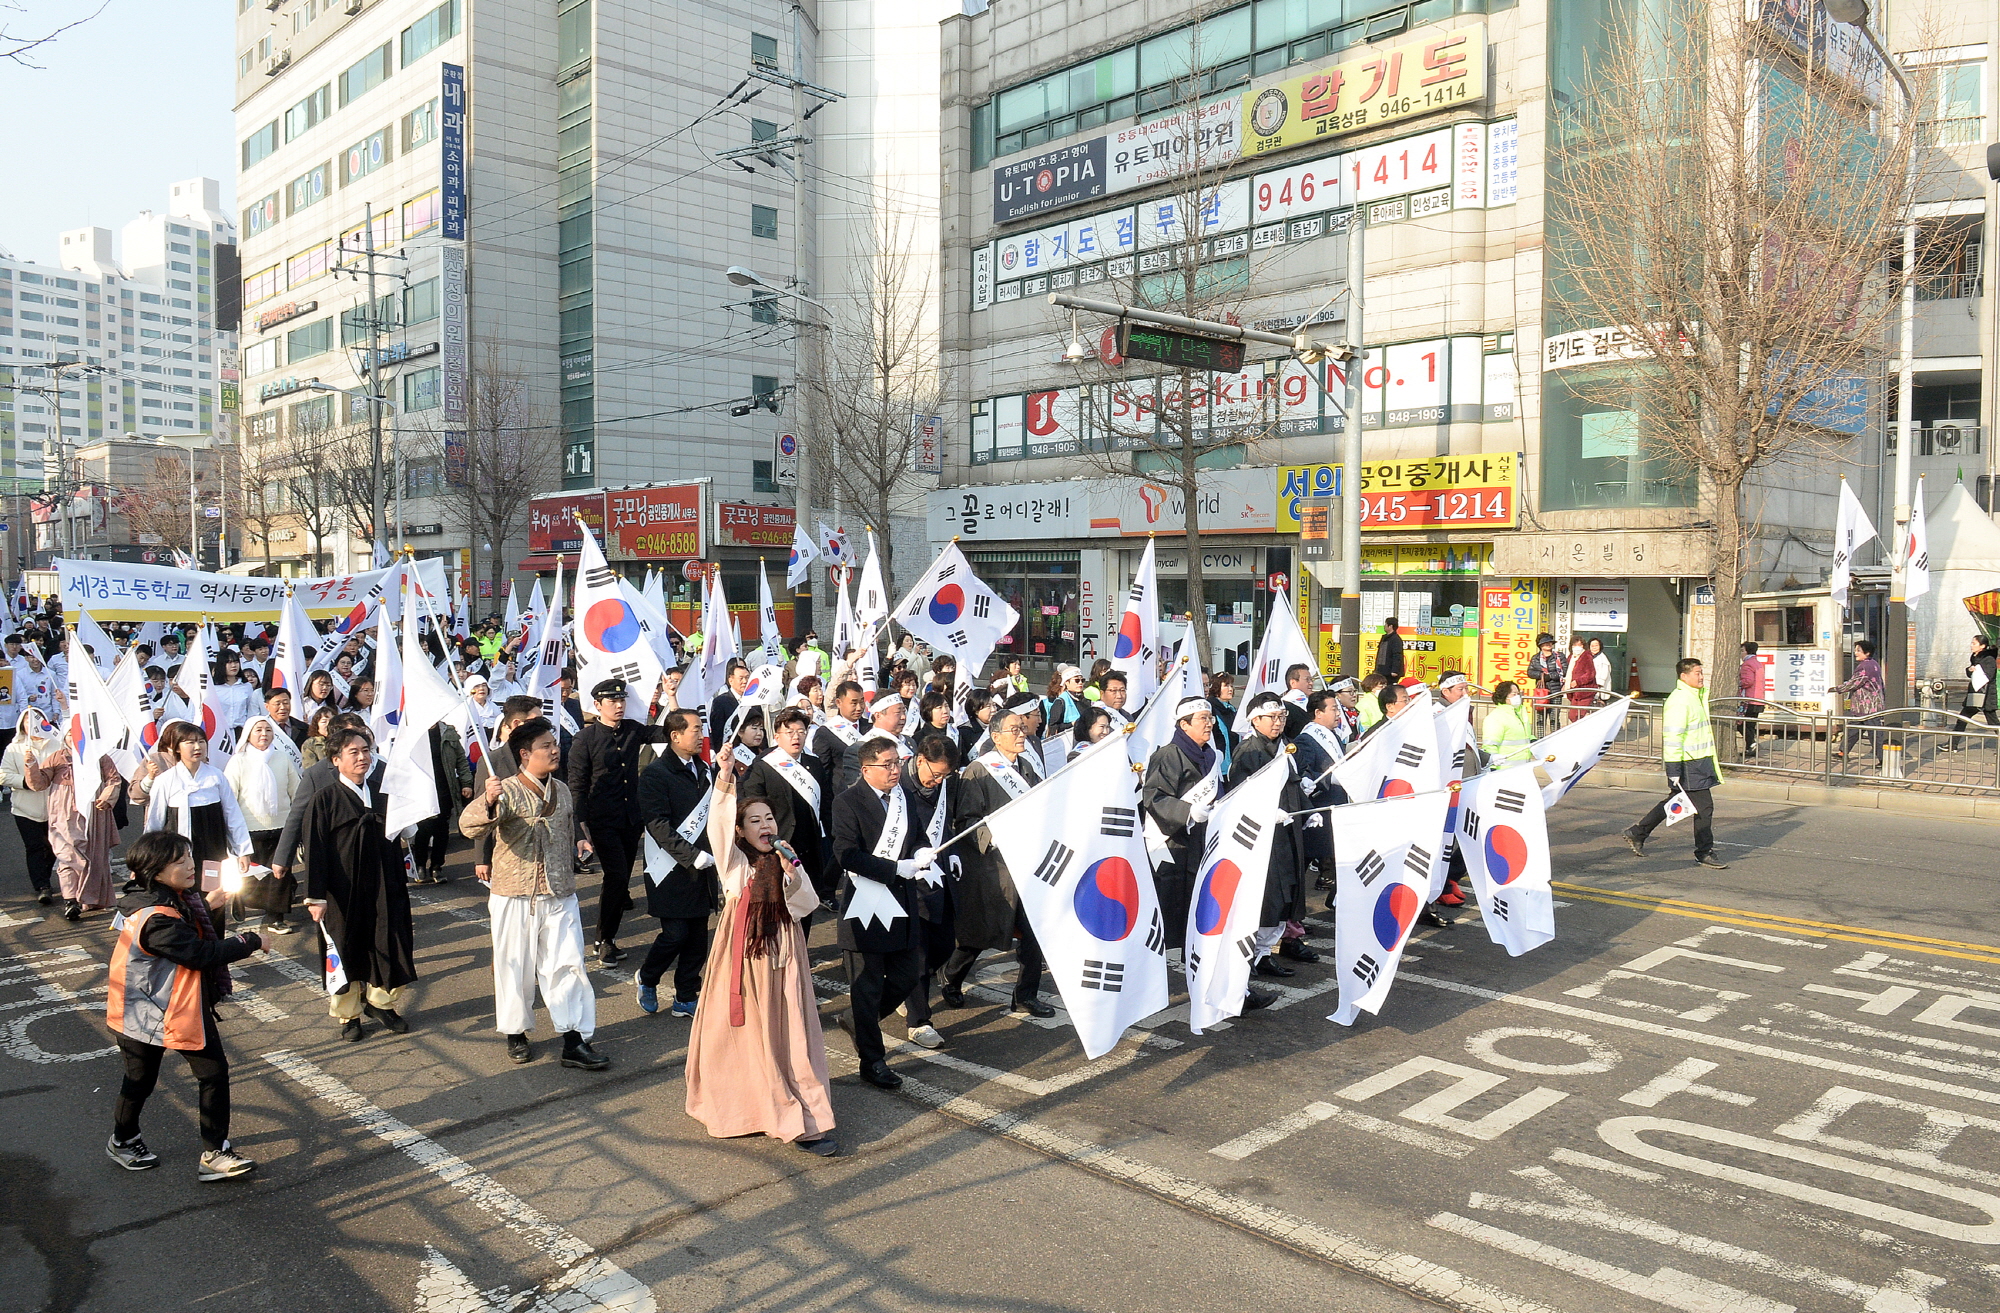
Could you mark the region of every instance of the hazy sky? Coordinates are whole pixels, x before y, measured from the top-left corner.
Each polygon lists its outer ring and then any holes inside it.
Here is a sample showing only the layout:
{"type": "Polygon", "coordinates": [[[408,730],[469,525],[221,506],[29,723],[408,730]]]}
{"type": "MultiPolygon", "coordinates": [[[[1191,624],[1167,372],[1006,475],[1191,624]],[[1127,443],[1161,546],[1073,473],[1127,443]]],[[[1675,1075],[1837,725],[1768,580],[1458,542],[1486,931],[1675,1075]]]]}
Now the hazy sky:
{"type": "MultiPolygon", "coordinates": [[[[234,212],[233,121],[234,0],[107,0],[101,14],[34,53],[39,70],[0,64],[0,244],[18,257],[54,264],[60,231],[92,224],[117,231],[141,209],[166,210],[170,183],[199,175],[220,181],[224,212],[234,212]]],[[[0,24],[12,35],[37,35],[93,12],[101,0],[13,0],[0,6],[0,24]]]]}

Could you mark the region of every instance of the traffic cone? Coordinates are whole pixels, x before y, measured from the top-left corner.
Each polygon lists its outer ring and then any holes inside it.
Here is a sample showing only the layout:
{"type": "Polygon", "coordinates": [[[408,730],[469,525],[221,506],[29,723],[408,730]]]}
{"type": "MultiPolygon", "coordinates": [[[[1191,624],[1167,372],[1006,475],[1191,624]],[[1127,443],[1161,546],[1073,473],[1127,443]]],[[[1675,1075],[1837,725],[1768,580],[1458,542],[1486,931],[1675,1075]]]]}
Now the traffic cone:
{"type": "Polygon", "coordinates": [[[1630,671],[1628,685],[1628,694],[1637,695],[1642,692],[1639,669],[1639,664],[1635,655],[1630,662],[1630,671]]]}

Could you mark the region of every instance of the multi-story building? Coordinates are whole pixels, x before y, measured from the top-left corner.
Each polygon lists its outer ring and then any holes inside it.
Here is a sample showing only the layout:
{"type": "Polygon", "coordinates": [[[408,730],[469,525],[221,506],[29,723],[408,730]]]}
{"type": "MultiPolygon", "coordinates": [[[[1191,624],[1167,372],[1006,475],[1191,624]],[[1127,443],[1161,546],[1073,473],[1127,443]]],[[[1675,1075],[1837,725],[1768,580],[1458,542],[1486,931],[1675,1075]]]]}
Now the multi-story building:
{"type": "MultiPolygon", "coordinates": [[[[495,0],[473,7],[460,0],[239,0],[236,67],[243,239],[245,440],[253,446],[346,426],[366,411],[312,383],[365,393],[367,224],[373,215],[378,321],[388,332],[397,442],[405,457],[403,538],[421,551],[479,557],[479,579],[553,570],[558,553],[526,554],[526,524],[492,548],[468,532],[465,492],[439,438],[477,427],[482,375],[518,384],[513,429],[552,461],[545,491],[614,488],[708,477],[710,505],[792,505],[773,465],[778,435],[800,430],[795,366],[800,339],[822,331],[819,313],[789,297],[731,285],[723,271],[743,265],[778,287],[823,300],[845,295],[852,233],[887,207],[915,212],[907,238],[935,289],[937,21],[950,3],[840,5],[838,33],[820,30],[836,8],[764,0],[639,4],[631,0],[495,0]],[[884,85],[878,60],[893,57],[916,73],[884,85]],[[726,158],[763,141],[769,150],[726,158]]],[[[751,588],[755,551],[723,552],[733,594],[751,588]]],[[[329,553],[347,564],[366,550],[361,535],[341,533],[329,553]]],[[[310,555],[309,535],[295,521],[287,554],[310,555]]]]}
{"type": "MultiPolygon", "coordinates": [[[[1485,685],[1519,674],[1538,631],[1601,637],[1613,660],[1614,687],[1670,688],[1674,661],[1713,633],[1707,522],[1697,481],[1644,451],[1632,414],[1587,397],[1570,371],[1621,368],[1614,326],[1564,323],[1543,291],[1551,270],[1544,211],[1550,121],[1583,92],[1588,58],[1613,40],[1602,8],[1573,0],[1389,0],[1341,5],[1137,0],[1002,1],[944,22],[944,337],[947,365],[967,402],[928,518],[933,542],[955,534],[982,575],[1004,584],[1024,617],[1012,650],[1041,663],[1109,656],[1125,588],[1149,533],[1159,532],[1162,603],[1180,617],[1205,606],[1218,666],[1241,668],[1272,581],[1287,581],[1328,673],[1336,668],[1338,588],[1299,558],[1301,501],[1334,492],[1345,430],[1346,370],[1253,347],[1244,367],[1211,373],[1186,411],[1204,411],[1203,542],[1180,542],[1181,500],[1133,430],[1149,426],[1150,374],[1177,388],[1174,370],[1121,361],[1103,319],[1055,311],[1051,291],[1116,302],[1195,265],[1194,285],[1242,323],[1284,334],[1309,321],[1320,341],[1347,341],[1348,218],[1363,224],[1362,343],[1364,671],[1384,619],[1399,619],[1413,674],[1460,668],[1485,685]],[[1188,549],[1201,550],[1205,597],[1187,596],[1188,549]],[[1191,156],[1214,182],[1196,198],[1182,178],[1191,156]]],[[[1756,528],[1746,591],[1817,585],[1826,575],[1839,461],[1754,476],[1756,528]]],[[[1852,457],[1845,471],[1872,489],[1879,473],[1878,392],[1859,380],[1869,403],[1830,421],[1826,440],[1852,457]]],[[[1757,34],[1773,67],[1798,58],[1771,29],[1757,34]]]]}
{"type": "MultiPolygon", "coordinates": [[[[93,227],[62,233],[56,268],[0,254],[0,483],[9,491],[66,485],[74,492],[86,481],[76,466],[79,447],[124,436],[144,441],[199,439],[227,442],[233,437],[233,309],[218,300],[233,271],[235,224],[219,210],[219,184],[215,179],[195,178],[172,184],[165,213],[143,212],[123,227],[117,252],[109,229],[93,227]]],[[[58,506],[35,518],[34,559],[41,564],[72,541],[58,506]]],[[[103,511],[79,495],[69,505],[80,550],[103,511]]]]}

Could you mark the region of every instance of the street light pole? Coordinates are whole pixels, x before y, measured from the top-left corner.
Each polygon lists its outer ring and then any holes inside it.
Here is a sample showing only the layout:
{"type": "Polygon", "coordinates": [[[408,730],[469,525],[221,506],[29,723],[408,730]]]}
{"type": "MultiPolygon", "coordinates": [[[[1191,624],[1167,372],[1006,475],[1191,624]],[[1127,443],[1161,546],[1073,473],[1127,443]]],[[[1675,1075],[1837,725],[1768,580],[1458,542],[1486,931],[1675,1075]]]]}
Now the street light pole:
{"type": "Polygon", "coordinates": [[[1364,339],[1365,224],[1363,208],[1357,203],[1349,221],[1347,339],[1354,353],[1347,363],[1347,413],[1344,424],[1341,487],[1341,532],[1342,574],[1340,620],[1341,675],[1346,678],[1360,679],[1361,639],[1360,617],[1361,525],[1361,470],[1363,458],[1366,365],[1364,339]]]}
{"type": "MultiPolygon", "coordinates": [[[[800,301],[817,309],[824,318],[829,363],[828,378],[832,382],[839,362],[837,321],[831,309],[819,300],[793,289],[774,286],[750,269],[740,266],[730,266],[724,275],[734,286],[756,288],[800,301]]],[[[811,533],[813,451],[817,444],[801,434],[799,438],[798,474],[794,502],[796,525],[811,533]]],[[[805,593],[805,615],[795,618],[795,632],[802,636],[812,622],[810,585],[805,593]]],[[[835,494],[837,514],[838,488],[836,480],[835,494]]],[[[837,472],[838,451],[833,452],[837,472]]],[[[794,606],[798,606],[799,594],[795,594],[794,606]]]]}
{"type": "MultiPolygon", "coordinates": [[[[1893,538],[1891,544],[1891,589],[1886,618],[1885,684],[1895,706],[1907,705],[1911,689],[1909,627],[1906,593],[1912,513],[1910,491],[1914,377],[1914,319],[1917,227],[1912,216],[1903,226],[1902,281],[1899,312],[1898,416],[1893,481],[1893,538]]],[[[1826,0],[1825,11],[1834,21],[1855,27],[1897,84],[1905,103],[1903,203],[1913,204],[1916,167],[1917,96],[1907,76],[1869,26],[1869,0],[1826,0]]]]}

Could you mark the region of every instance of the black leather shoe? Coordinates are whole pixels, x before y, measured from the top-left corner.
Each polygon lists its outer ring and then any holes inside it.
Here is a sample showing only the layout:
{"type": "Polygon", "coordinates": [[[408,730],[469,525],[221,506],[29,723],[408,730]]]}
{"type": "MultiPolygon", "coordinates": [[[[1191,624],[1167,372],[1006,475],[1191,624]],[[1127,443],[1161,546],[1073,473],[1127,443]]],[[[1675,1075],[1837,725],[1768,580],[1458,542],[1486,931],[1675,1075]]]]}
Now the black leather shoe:
{"type": "Polygon", "coordinates": [[[1419,914],[1418,919],[1420,924],[1441,928],[1447,928],[1455,924],[1455,918],[1448,917],[1437,910],[1437,904],[1432,904],[1425,907],[1419,914]]]}
{"type": "Polygon", "coordinates": [[[52,891],[48,889],[39,890],[37,897],[38,904],[45,906],[53,904],[54,899],[54,895],[52,891]]]}
{"type": "Polygon", "coordinates": [[[1251,987],[1246,994],[1242,1010],[1246,1013],[1267,1008],[1277,1001],[1280,996],[1274,992],[1251,987]]]}
{"type": "Polygon", "coordinates": [[[1022,1013],[1039,1018],[1049,1018],[1055,1015],[1054,1007],[1042,1002],[1037,998],[1017,999],[1010,1004],[1009,1013],[1022,1013]]]}
{"type": "Polygon", "coordinates": [[[408,1022],[393,1009],[378,1008],[371,1004],[364,1004],[364,1013],[376,1020],[392,1033],[401,1034],[407,1033],[410,1028],[408,1022]]]}
{"type": "Polygon", "coordinates": [[[1281,941],[1278,956],[1303,963],[1315,963],[1322,960],[1322,955],[1307,946],[1302,939],[1286,939],[1281,941]]]}
{"type": "Polygon", "coordinates": [[[797,1140],[793,1142],[795,1148],[823,1157],[838,1156],[840,1151],[839,1143],[833,1136],[829,1135],[813,1140],[797,1140]]]}
{"type": "Polygon", "coordinates": [[[1711,853],[1702,855],[1696,858],[1697,864],[1708,868],[1726,870],[1729,866],[1720,860],[1711,853]]]}
{"type": "Polygon", "coordinates": [[[1252,974],[1273,978],[1287,978],[1297,975],[1296,970],[1282,965],[1273,956],[1267,956],[1256,964],[1252,974]]]}
{"type": "Polygon", "coordinates": [[[530,1062],[533,1058],[533,1052],[526,1034],[509,1034],[507,1038],[507,1050],[510,1060],[518,1065],[530,1062]]]}
{"type": "Polygon", "coordinates": [[[864,1065],[859,1074],[864,1081],[880,1089],[893,1090],[900,1088],[903,1079],[882,1062],[878,1061],[864,1065]]]}
{"type": "Polygon", "coordinates": [[[1635,855],[1644,856],[1646,837],[1640,834],[1635,826],[1623,832],[1623,836],[1627,839],[1628,844],[1635,855]]]}
{"type": "Polygon", "coordinates": [[[600,962],[607,965],[614,964],[625,959],[628,954],[611,941],[600,941],[597,946],[600,962]]]}
{"type": "Polygon", "coordinates": [[[364,1036],[365,1030],[360,1020],[356,1019],[347,1019],[342,1026],[342,1038],[348,1042],[359,1042],[364,1036]]]}
{"type": "Polygon", "coordinates": [[[593,1071],[605,1070],[610,1065],[609,1059],[597,1051],[576,1032],[568,1032],[565,1036],[565,1041],[560,1061],[562,1067],[593,1071]]]}
{"type": "Polygon", "coordinates": [[[953,983],[941,973],[937,976],[941,1003],[945,1008],[964,1009],[967,1005],[961,986],[953,983]]]}

